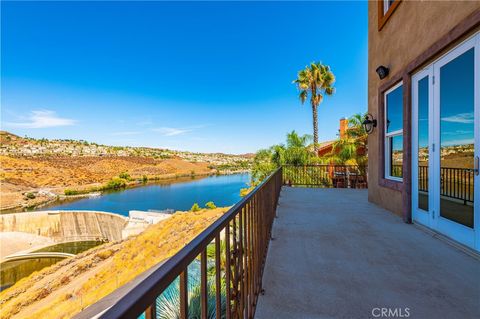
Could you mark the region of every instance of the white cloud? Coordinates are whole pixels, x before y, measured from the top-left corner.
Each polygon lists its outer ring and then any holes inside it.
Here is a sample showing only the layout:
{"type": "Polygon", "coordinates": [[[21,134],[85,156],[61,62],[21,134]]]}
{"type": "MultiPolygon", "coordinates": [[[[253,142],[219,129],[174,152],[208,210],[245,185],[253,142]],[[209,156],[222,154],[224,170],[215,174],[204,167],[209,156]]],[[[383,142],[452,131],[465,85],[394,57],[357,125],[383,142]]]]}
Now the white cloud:
{"type": "Polygon", "coordinates": [[[443,117],[441,120],[446,122],[459,123],[469,124],[474,122],[474,116],[473,112],[469,112],[471,113],[461,113],[447,117],[443,117]]]}
{"type": "Polygon", "coordinates": [[[160,133],[164,136],[173,136],[182,135],[192,131],[192,129],[173,128],[169,127],[159,127],[161,128],[156,128],[152,129],[152,131],[160,133]]]}
{"type": "Polygon", "coordinates": [[[450,131],[442,132],[442,135],[459,135],[472,134],[473,136],[473,131],[471,130],[457,130],[455,131],[450,131]]]}
{"type": "Polygon", "coordinates": [[[69,126],[74,125],[77,121],[72,119],[64,118],[57,116],[56,112],[48,110],[34,110],[25,118],[23,122],[10,122],[6,123],[8,126],[20,128],[30,128],[34,129],[41,128],[48,128],[52,127],[69,126]]]}
{"type": "Polygon", "coordinates": [[[118,132],[114,132],[109,135],[113,136],[129,136],[141,134],[141,132],[137,131],[122,131],[118,132]]]}

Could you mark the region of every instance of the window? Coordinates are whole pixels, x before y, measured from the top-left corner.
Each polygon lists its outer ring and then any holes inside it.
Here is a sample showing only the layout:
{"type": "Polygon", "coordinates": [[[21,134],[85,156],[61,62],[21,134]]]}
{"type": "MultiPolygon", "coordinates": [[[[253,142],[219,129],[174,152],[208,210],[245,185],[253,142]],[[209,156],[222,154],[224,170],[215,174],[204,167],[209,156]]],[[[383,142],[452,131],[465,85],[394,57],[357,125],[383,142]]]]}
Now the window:
{"type": "Polygon", "coordinates": [[[378,30],[380,31],[401,2],[401,0],[379,0],[378,3],[378,30]]]}
{"type": "Polygon", "coordinates": [[[385,112],[385,178],[400,181],[402,181],[403,173],[403,86],[401,82],[387,91],[384,96],[385,112]]]}
{"type": "Polygon", "coordinates": [[[383,14],[385,15],[394,2],[394,0],[383,0],[383,14]]]}

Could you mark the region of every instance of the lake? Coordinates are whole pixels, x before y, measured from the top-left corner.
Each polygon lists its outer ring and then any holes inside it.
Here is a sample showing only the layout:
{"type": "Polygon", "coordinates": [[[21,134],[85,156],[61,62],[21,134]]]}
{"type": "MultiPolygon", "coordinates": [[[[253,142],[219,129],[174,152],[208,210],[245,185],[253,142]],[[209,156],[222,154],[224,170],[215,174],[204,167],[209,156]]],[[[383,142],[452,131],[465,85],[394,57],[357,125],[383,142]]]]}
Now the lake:
{"type": "Polygon", "coordinates": [[[217,207],[232,206],[241,199],[240,194],[240,189],[248,186],[250,179],[250,174],[234,174],[230,175],[210,176],[202,178],[192,178],[180,180],[168,180],[160,182],[113,192],[109,192],[97,197],[86,198],[58,203],[44,207],[37,208],[36,210],[95,210],[115,213],[127,216],[130,210],[141,210],[146,211],[151,209],[156,210],[172,209],[185,211],[190,209],[194,203],[198,203],[202,207],[209,201],[213,201],[217,207]]]}
{"type": "MultiPolygon", "coordinates": [[[[40,207],[35,210],[95,210],[115,213],[127,216],[130,210],[142,210],[146,211],[150,209],[159,210],[169,209],[180,210],[189,210],[195,202],[203,207],[208,201],[212,201],[218,206],[232,206],[240,200],[240,189],[248,186],[250,179],[250,174],[236,174],[232,175],[212,176],[207,177],[167,180],[160,182],[113,192],[108,192],[98,197],[86,198],[70,201],[66,201],[45,207],[40,207]]],[[[35,259],[7,262],[2,263],[0,274],[0,291],[10,286],[20,279],[34,272],[58,262],[62,258],[35,258],[35,259]]],[[[77,254],[100,244],[99,242],[78,242],[57,244],[38,250],[44,252],[64,252],[77,254]]]]}

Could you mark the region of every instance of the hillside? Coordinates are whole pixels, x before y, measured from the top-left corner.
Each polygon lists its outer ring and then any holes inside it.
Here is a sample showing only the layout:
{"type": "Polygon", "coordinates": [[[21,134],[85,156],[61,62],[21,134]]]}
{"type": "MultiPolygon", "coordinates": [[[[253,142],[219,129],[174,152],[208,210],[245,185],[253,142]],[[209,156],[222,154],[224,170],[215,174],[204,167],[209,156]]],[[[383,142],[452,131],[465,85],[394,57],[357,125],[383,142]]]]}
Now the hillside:
{"type": "Polygon", "coordinates": [[[226,207],[209,210],[205,209],[197,212],[177,212],[168,219],[157,224],[152,225],[139,235],[131,237],[121,242],[105,244],[87,251],[72,258],[64,260],[40,271],[34,273],[18,282],[13,286],[0,293],[0,306],[2,310],[0,318],[69,318],[131,280],[144,271],[158,263],[170,257],[226,211],[226,207]]]}
{"type": "Polygon", "coordinates": [[[193,153],[151,148],[119,147],[100,145],[83,141],[34,139],[20,137],[4,131],[0,131],[0,210],[32,206],[51,201],[64,194],[66,189],[73,190],[78,193],[94,191],[118,176],[125,173],[129,176],[127,184],[134,184],[143,181],[194,175],[204,175],[218,173],[229,173],[245,170],[250,167],[251,157],[239,155],[193,153]]]}

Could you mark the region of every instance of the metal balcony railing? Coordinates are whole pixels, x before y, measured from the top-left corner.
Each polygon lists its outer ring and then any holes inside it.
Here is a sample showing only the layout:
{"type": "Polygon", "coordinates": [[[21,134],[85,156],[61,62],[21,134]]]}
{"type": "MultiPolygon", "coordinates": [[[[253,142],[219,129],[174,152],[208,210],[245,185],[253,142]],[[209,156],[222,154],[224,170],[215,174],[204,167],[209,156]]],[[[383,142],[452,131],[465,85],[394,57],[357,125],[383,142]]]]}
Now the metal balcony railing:
{"type": "Polygon", "coordinates": [[[367,166],[349,165],[314,165],[296,166],[288,165],[283,167],[283,178],[284,184],[292,186],[322,187],[327,188],[367,188],[367,166]]]}
{"type": "MultiPolygon", "coordinates": [[[[179,298],[178,305],[173,310],[173,317],[184,318],[194,317],[205,318],[254,318],[258,297],[262,290],[262,276],[278,200],[282,185],[319,187],[360,188],[367,188],[366,167],[343,165],[308,165],[306,166],[284,166],[276,170],[264,181],[234,206],[172,257],[156,268],[139,276],[139,283],[132,287],[127,288],[125,293],[118,297],[112,295],[105,298],[109,301],[108,307],[98,308],[98,313],[108,308],[96,318],[110,319],[115,318],[137,318],[142,315],[147,319],[161,317],[162,305],[166,298],[179,298]],[[196,282],[200,287],[195,286],[197,293],[192,293],[192,282],[196,282]],[[173,297],[170,290],[173,286],[177,289],[173,297]],[[214,254],[208,253],[209,248],[213,248],[214,254]]],[[[102,301],[92,306],[95,313],[96,307],[102,305],[102,301]]],[[[81,313],[75,318],[85,318],[87,314],[81,313]]]]}
{"type": "Polygon", "coordinates": [[[259,295],[262,291],[262,276],[278,200],[282,184],[282,168],[279,168],[249,194],[172,257],[146,277],[137,285],[129,291],[99,317],[104,319],[119,318],[137,318],[143,314],[148,318],[157,318],[158,297],[174,282],[179,285],[179,309],[174,309],[179,318],[199,317],[204,318],[253,318],[259,295]],[[200,282],[200,296],[196,301],[189,299],[189,273],[191,264],[197,264],[199,269],[196,274],[200,282]],[[214,244],[215,252],[213,260],[208,260],[207,247],[214,244]],[[200,303],[200,314],[192,314],[190,306],[196,302],[200,303]],[[215,287],[213,297],[209,290],[210,284],[215,287]],[[209,280],[213,278],[213,283],[209,280]]]}
{"type": "MultiPolygon", "coordinates": [[[[473,203],[474,199],[474,180],[475,170],[467,168],[458,168],[440,167],[440,195],[444,197],[460,200],[464,202],[464,204],[473,203]]],[[[429,173],[428,166],[418,166],[418,187],[420,191],[428,193],[429,189],[429,173]]]]}

